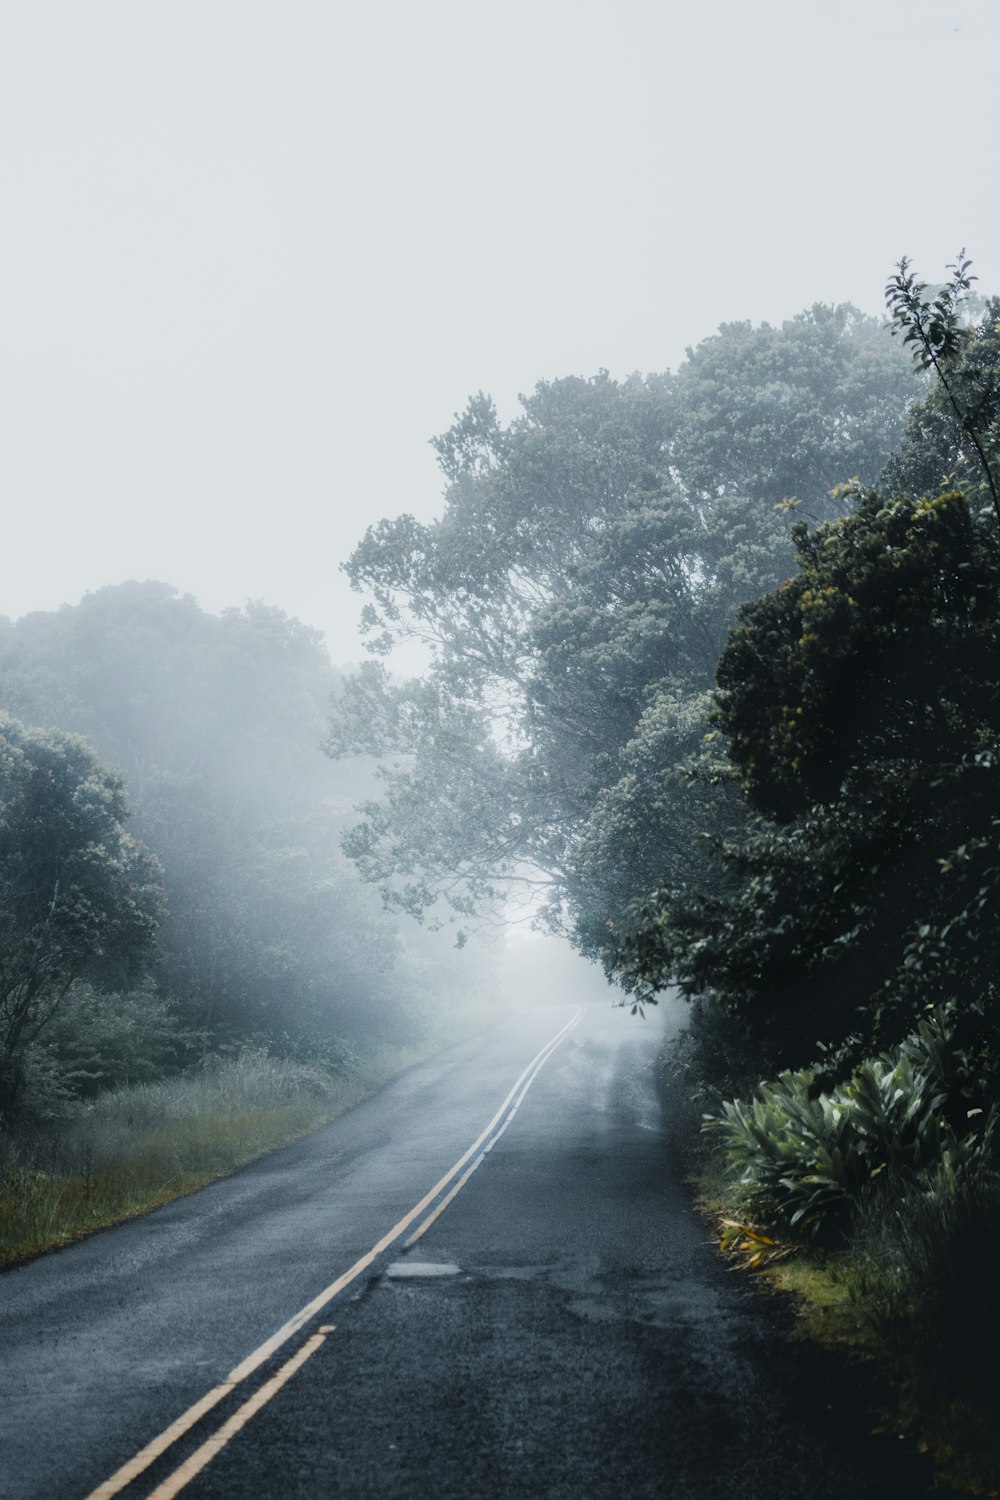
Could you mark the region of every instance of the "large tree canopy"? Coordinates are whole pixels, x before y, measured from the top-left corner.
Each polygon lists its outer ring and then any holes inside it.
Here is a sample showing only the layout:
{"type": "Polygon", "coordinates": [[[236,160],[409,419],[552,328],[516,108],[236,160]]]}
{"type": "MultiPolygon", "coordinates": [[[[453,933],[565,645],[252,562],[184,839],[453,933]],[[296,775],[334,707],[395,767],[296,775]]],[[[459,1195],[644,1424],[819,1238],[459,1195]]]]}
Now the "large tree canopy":
{"type": "MultiPolygon", "coordinates": [[[[544,381],[522,403],[522,415],[504,426],[489,399],[480,394],[435,444],[448,485],[442,518],[426,526],[407,516],[372,527],[347,565],[353,584],[370,596],[363,616],[376,654],[412,637],[429,646],[433,662],[424,680],[402,685],[373,665],[346,687],[329,741],[333,751],[364,750],[382,757],[383,796],[368,804],[346,847],[388,899],[419,915],[444,900],[466,914],[526,877],[546,888],[550,913],[577,924],[577,936],[592,949],[602,926],[677,845],[668,804],[685,794],[676,779],[662,782],[644,859],[608,880],[595,863],[594,813],[618,819],[632,778],[657,780],[661,771],[641,763],[671,723],[681,755],[699,740],[714,667],[738,606],[779,583],[794,566],[789,516],[797,501],[812,515],[829,515],[838,482],[874,478],[892,450],[917,383],[908,361],[876,322],[849,308],[816,307],[778,327],[731,324],[691,352],[677,375],[544,381]]],[[[732,799],[722,793],[720,819],[730,817],[732,799]]]]}
{"type": "Polygon", "coordinates": [[[805,504],[815,520],[830,519],[840,511],[831,491],[850,476],[873,480],[895,444],[902,408],[915,393],[914,374],[887,339],[883,325],[849,305],[817,305],[779,327],[728,324],[689,352],[676,380],[678,423],[672,453],[684,491],[709,501],[721,493],[765,504],[794,497],[805,504]]]}

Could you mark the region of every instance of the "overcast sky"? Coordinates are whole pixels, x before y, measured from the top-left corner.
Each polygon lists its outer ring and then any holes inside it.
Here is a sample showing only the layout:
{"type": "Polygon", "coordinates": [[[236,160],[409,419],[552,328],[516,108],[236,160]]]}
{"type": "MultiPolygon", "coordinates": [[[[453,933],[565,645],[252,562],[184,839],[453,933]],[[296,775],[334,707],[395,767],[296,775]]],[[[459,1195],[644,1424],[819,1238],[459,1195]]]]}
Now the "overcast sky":
{"type": "Polygon", "coordinates": [[[885,277],[903,252],[932,280],[965,244],[986,292],[1000,292],[1000,201],[995,190],[1000,6],[992,0],[512,0],[9,0],[0,7],[0,174],[5,227],[0,238],[3,530],[0,557],[0,615],[54,608],[106,583],[154,576],[192,593],[210,610],[259,596],[325,631],[335,660],[357,658],[356,601],[337,569],[369,522],[405,510],[434,515],[441,488],[428,440],[482,387],[508,416],[540,377],[669,368],[723,320],[781,320],[813,302],[850,300],[878,312],[885,277]]]}

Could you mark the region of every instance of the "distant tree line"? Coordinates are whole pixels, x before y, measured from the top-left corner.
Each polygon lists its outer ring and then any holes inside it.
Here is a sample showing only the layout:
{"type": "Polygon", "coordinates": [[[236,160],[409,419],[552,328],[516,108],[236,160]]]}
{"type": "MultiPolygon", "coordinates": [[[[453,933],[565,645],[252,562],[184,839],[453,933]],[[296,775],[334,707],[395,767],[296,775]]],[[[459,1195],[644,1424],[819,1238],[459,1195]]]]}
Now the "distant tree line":
{"type": "Polygon", "coordinates": [[[335,767],[321,752],[330,695],[340,680],[318,634],[262,603],[212,616],[165,584],[143,583],[101,589],[74,606],[0,625],[0,1115],[43,1109],[59,1098],[154,1076],[207,1051],[255,1043],[336,1063],[348,1052],[416,1034],[433,1005],[466,980],[443,948],[417,931],[403,934],[339,852],[338,839],[372,776],[368,766],[335,767]]]}

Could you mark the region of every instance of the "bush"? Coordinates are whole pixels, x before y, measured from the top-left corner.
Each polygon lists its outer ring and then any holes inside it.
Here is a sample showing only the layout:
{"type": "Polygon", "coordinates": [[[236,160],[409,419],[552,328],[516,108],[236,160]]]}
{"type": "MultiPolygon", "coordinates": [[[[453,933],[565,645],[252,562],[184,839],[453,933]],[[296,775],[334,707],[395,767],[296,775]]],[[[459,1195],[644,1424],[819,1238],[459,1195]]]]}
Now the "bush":
{"type": "Polygon", "coordinates": [[[753,1091],[772,1069],[760,1037],[737,1011],[706,997],[699,997],[688,1003],[687,1025],[672,1044],[666,1059],[667,1073],[677,1092],[695,1113],[691,1130],[696,1136],[708,1110],[721,1109],[725,1100],[753,1091]]]}
{"type": "Polygon", "coordinates": [[[748,1105],[738,1100],[724,1103],[721,1115],[707,1118],[706,1129],[719,1133],[728,1165],[737,1172],[741,1205],[751,1218],[787,1232],[841,1240],[865,1192],[884,1174],[897,1190],[955,1192],[962,1181],[988,1163],[996,1119],[995,1104],[986,1105],[987,1078],[976,1076],[976,1061],[956,1045],[947,1009],[941,1019],[931,1014],[896,1050],[862,1062],[847,1082],[828,1093],[818,1090],[814,1070],[788,1071],[761,1087],[748,1105]],[[979,1081],[983,1103],[969,1105],[970,1086],[979,1081]]]}
{"type": "Polygon", "coordinates": [[[180,1027],[175,1006],[149,980],[127,991],[103,992],[80,980],[72,986],[46,1030],[30,1050],[22,1107],[24,1122],[55,1116],[68,1099],[91,1098],[105,1090],[154,1080],[192,1060],[192,1053],[206,1041],[204,1035],[180,1027]]]}

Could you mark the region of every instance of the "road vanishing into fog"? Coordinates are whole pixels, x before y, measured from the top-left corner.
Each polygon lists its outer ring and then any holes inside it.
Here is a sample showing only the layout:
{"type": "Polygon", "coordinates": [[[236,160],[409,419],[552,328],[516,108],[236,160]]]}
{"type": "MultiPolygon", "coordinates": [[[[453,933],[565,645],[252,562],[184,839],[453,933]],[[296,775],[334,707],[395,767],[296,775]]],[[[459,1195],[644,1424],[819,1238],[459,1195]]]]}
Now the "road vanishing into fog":
{"type": "Polygon", "coordinates": [[[679,1019],[672,1011],[643,1020],[593,1004],[535,1008],[425,1063],[315,1135],[188,1198],[0,1276],[0,1493],[8,1500],[108,1497],[409,1497],[717,1500],[868,1500],[924,1494],[928,1475],[895,1439],[870,1437],[865,1392],[834,1358],[802,1342],[785,1342],[792,1318],[786,1302],[722,1266],[664,1144],[657,1060],[679,1019]]]}

